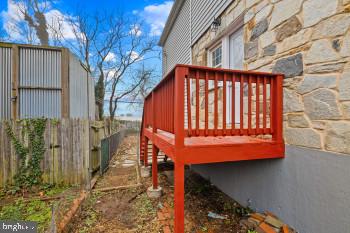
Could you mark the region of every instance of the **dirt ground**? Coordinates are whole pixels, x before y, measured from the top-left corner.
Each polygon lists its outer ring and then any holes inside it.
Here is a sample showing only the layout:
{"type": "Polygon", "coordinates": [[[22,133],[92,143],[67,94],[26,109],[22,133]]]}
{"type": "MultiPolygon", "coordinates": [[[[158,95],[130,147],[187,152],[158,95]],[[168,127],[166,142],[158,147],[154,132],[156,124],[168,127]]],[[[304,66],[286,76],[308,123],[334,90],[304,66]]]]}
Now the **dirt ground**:
{"type": "MultiPolygon", "coordinates": [[[[136,185],[138,180],[137,163],[137,158],[136,154],[137,146],[137,136],[129,136],[123,142],[118,152],[111,161],[109,169],[104,176],[99,179],[96,184],[92,195],[85,201],[79,214],[73,222],[71,232],[79,233],[86,232],[115,232],[119,233],[136,232],[148,233],[162,232],[167,233],[172,232],[173,224],[173,166],[171,162],[163,163],[159,163],[159,181],[160,185],[163,189],[163,196],[158,200],[152,200],[147,197],[146,192],[147,187],[151,186],[151,178],[140,178],[141,186],[105,192],[97,191],[96,190],[114,186],[136,185]]],[[[246,233],[249,230],[239,224],[241,217],[248,211],[235,202],[199,176],[187,169],[186,175],[185,218],[186,232],[208,232],[215,233],[236,232],[234,233],[242,232],[246,233]]]]}

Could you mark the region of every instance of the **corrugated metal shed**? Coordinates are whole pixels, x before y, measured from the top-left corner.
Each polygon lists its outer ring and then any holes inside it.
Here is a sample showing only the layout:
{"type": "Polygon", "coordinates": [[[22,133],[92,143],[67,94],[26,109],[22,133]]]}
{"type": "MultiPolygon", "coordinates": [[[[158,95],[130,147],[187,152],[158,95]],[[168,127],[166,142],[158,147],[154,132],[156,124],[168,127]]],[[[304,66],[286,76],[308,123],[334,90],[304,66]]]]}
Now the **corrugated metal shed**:
{"type": "Polygon", "coordinates": [[[1,47],[0,48],[0,119],[9,119],[11,116],[11,83],[12,63],[12,55],[11,48],[1,47]]]}
{"type": "Polygon", "coordinates": [[[42,46],[23,45],[0,43],[0,101],[1,105],[0,112],[0,119],[33,118],[39,117],[56,118],[70,117],[71,118],[86,118],[95,119],[94,83],[89,73],[75,56],[70,53],[67,49],[63,48],[42,46]]]}
{"type": "Polygon", "coordinates": [[[38,117],[61,118],[61,51],[54,50],[26,48],[20,48],[19,51],[19,115],[20,118],[34,118],[38,117]]]}
{"type": "Polygon", "coordinates": [[[89,73],[88,83],[89,89],[89,118],[91,119],[95,119],[95,113],[96,115],[95,106],[96,106],[95,101],[95,82],[93,78],[92,78],[89,73]]]}
{"type": "Polygon", "coordinates": [[[88,101],[88,89],[89,91],[88,82],[88,73],[77,58],[72,54],[70,54],[69,65],[69,80],[70,90],[69,94],[70,98],[70,114],[71,118],[88,118],[88,108],[89,110],[88,101]]]}

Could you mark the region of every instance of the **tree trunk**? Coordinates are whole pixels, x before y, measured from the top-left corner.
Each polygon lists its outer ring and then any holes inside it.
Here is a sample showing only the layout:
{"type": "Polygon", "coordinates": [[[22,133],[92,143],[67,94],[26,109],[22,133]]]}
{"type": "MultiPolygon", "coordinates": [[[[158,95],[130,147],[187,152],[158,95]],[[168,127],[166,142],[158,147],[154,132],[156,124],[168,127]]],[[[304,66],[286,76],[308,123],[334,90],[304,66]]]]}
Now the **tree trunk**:
{"type": "Polygon", "coordinates": [[[96,102],[95,100],[98,109],[99,119],[101,120],[103,119],[104,111],[104,100],[105,94],[104,81],[104,77],[103,73],[104,72],[100,73],[98,81],[95,87],[95,96],[96,102]]]}

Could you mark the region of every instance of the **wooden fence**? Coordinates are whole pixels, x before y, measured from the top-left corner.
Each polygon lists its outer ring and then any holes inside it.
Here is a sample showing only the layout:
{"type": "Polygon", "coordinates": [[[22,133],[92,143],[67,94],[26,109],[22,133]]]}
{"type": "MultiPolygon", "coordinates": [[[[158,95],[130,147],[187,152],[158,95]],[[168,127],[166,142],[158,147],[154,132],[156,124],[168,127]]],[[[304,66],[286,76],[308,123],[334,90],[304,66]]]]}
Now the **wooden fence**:
{"type": "MultiPolygon", "coordinates": [[[[44,135],[46,151],[41,165],[43,173],[43,178],[44,182],[60,184],[88,184],[91,177],[91,173],[99,168],[100,146],[101,139],[105,137],[107,132],[104,122],[100,122],[74,119],[63,119],[59,121],[47,121],[44,135]]],[[[13,144],[7,135],[5,122],[0,122],[0,187],[13,183],[13,177],[16,173],[20,164],[20,160],[14,149],[13,144]]],[[[28,136],[23,129],[23,123],[16,121],[9,122],[17,136],[24,144],[28,144],[28,136]]]]}

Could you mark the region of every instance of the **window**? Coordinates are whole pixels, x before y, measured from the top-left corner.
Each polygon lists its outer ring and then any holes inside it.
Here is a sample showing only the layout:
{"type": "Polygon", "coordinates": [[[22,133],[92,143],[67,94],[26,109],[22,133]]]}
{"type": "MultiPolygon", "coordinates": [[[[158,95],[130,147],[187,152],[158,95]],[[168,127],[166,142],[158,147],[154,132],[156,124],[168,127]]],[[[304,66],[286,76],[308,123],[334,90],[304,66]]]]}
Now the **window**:
{"type": "Polygon", "coordinates": [[[221,45],[219,46],[213,50],[212,49],[211,56],[212,67],[214,67],[218,68],[222,67],[222,47],[221,45]]]}

